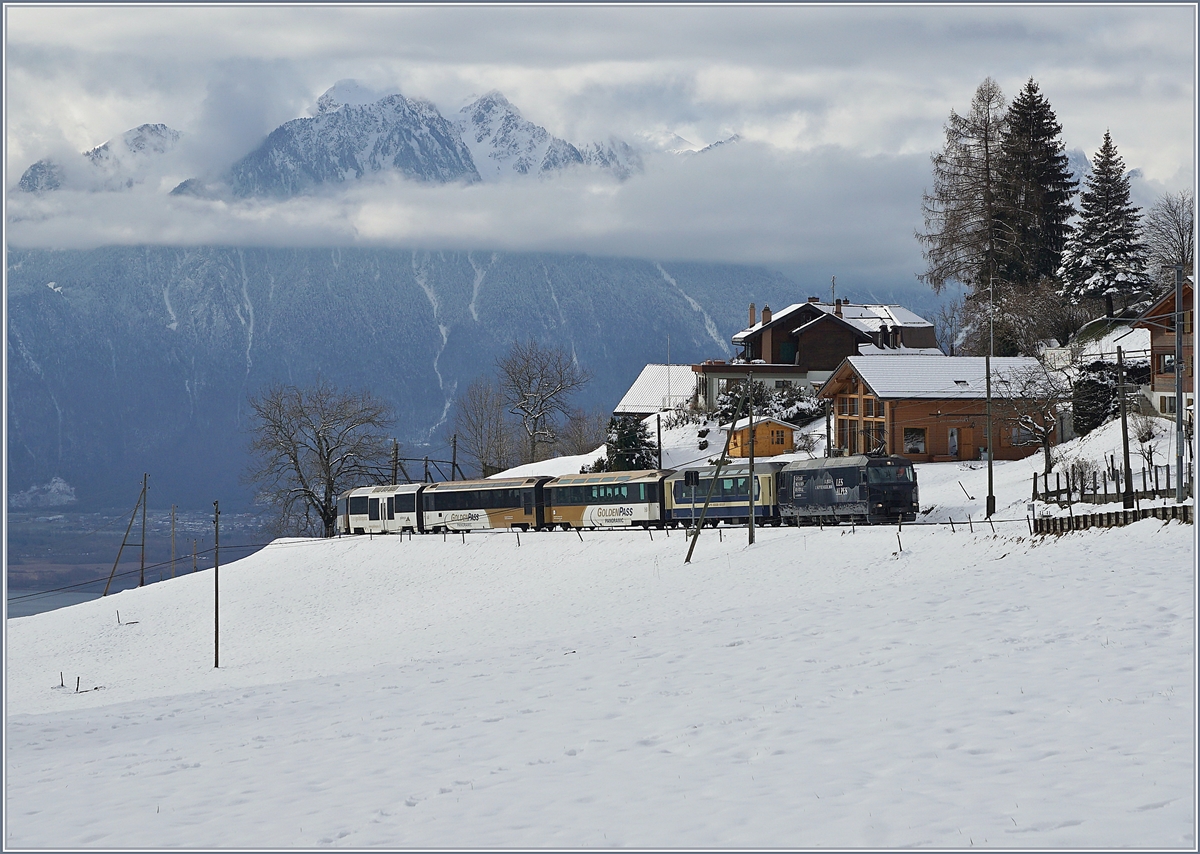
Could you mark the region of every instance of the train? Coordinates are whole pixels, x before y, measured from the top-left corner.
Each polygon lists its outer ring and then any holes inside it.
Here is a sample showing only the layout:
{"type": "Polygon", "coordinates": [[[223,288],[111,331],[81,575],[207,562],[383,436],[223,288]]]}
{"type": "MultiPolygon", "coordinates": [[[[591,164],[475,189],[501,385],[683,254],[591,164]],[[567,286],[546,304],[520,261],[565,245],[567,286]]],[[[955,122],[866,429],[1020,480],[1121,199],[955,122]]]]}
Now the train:
{"type": "Polygon", "coordinates": [[[666,528],[695,525],[703,514],[705,525],[749,523],[750,489],[754,489],[754,524],[768,526],[852,523],[869,524],[914,521],[919,511],[919,497],[914,464],[905,457],[856,455],[790,462],[756,462],[752,472],[747,462],[675,470],[667,469],[551,476],[535,476],[360,487],[345,491],[337,500],[338,534],[432,533],[508,529],[527,531],[615,528],[666,528]]]}

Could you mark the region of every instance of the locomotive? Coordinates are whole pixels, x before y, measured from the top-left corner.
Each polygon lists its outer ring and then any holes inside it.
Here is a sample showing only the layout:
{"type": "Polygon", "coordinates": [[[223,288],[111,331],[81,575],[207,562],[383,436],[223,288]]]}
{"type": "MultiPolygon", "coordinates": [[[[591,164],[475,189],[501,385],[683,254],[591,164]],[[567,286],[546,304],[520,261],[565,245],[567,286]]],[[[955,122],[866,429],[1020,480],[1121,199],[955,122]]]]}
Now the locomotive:
{"type": "Polygon", "coordinates": [[[844,521],[866,524],[914,520],[919,509],[915,469],[910,461],[900,456],[878,457],[860,455],[782,463],[756,463],[752,472],[745,461],[722,466],[718,475],[715,465],[681,470],[650,470],[557,476],[537,476],[362,487],[346,491],[337,499],[338,534],[463,532],[496,529],[537,530],[691,526],[698,521],[707,500],[706,523],[747,524],[750,492],[753,488],[755,525],[835,524],[844,521]]]}

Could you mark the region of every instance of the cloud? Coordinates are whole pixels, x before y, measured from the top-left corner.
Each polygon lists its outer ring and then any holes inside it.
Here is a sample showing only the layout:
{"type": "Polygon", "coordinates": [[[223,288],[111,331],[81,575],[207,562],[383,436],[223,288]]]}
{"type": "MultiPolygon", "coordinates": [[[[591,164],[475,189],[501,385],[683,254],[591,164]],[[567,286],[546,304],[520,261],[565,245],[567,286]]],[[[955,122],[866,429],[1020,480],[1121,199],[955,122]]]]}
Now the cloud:
{"type": "Polygon", "coordinates": [[[795,153],[745,141],[698,155],[649,157],[645,174],[620,182],[590,170],[577,170],[550,179],[506,184],[423,185],[396,178],[357,184],[283,202],[249,201],[235,203],[165,196],[139,187],[128,193],[51,193],[40,196],[14,194],[10,198],[10,243],[22,247],[88,247],[116,243],[271,245],[365,245],[517,251],[569,251],[599,255],[757,263],[825,263],[879,268],[913,263],[912,232],[919,223],[919,201],[927,167],[924,157],[864,157],[833,147],[795,153]]]}

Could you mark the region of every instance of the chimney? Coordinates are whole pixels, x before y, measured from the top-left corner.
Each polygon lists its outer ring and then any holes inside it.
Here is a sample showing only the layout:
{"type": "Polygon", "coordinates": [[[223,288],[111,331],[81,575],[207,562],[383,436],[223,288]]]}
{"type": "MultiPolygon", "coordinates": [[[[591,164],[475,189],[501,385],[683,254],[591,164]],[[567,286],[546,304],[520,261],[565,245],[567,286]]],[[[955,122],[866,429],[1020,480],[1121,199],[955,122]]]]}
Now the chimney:
{"type": "Polygon", "coordinates": [[[807,298],[809,303],[820,303],[820,297],[816,296],[811,296],[807,298]]]}
{"type": "Polygon", "coordinates": [[[836,316],[841,317],[842,315],[842,302],[841,298],[836,298],[834,307],[836,316]]]}
{"type": "Polygon", "coordinates": [[[770,308],[764,304],[761,318],[764,325],[770,323],[772,315],[770,308]]]}
{"type": "Polygon", "coordinates": [[[880,328],[876,330],[873,334],[874,343],[877,348],[881,350],[885,348],[887,339],[887,324],[881,324],[880,328]]]}
{"type": "Polygon", "coordinates": [[[754,327],[757,323],[756,314],[756,305],[753,303],[749,303],[749,327],[754,327]]]}
{"type": "Polygon", "coordinates": [[[903,347],[902,328],[898,324],[892,327],[894,339],[894,345],[896,348],[903,347]]]}

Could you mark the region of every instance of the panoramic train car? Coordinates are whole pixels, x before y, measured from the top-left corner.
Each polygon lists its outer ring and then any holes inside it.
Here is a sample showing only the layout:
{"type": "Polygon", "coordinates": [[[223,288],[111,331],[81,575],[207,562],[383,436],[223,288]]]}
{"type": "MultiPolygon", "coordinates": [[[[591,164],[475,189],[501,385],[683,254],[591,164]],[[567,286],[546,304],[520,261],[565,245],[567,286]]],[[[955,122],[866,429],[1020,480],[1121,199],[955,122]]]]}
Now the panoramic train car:
{"type": "MultiPolygon", "coordinates": [[[[722,520],[729,524],[747,524],[749,516],[750,475],[748,462],[722,465],[705,516],[705,522],[711,526],[722,520]]],[[[666,479],[667,518],[673,523],[692,524],[692,520],[700,517],[716,467],[708,466],[687,470],[678,470],[666,479]],[[698,473],[698,481],[694,487],[687,482],[689,470],[698,473]]],[[[756,525],[767,524],[780,525],[779,508],[776,493],[777,476],[784,463],[756,463],[754,469],[756,525]]]]}
{"type": "Polygon", "coordinates": [[[406,484],[366,487],[349,490],[339,497],[337,503],[338,522],[337,531],[342,534],[380,534],[406,531],[411,532],[421,531],[419,515],[417,511],[417,499],[425,484],[406,484]]]}
{"type": "Polygon", "coordinates": [[[545,526],[543,486],[551,478],[544,476],[534,477],[489,479],[443,482],[425,485],[421,493],[421,516],[422,530],[432,532],[445,530],[462,531],[514,528],[522,530],[539,529],[545,526]]]}
{"type": "Polygon", "coordinates": [[[901,456],[874,456],[856,455],[793,462],[783,467],[778,477],[780,515],[785,523],[795,525],[852,521],[865,524],[915,520],[919,507],[919,500],[915,469],[911,461],[901,456]]]}
{"type": "Polygon", "coordinates": [[[641,470],[633,471],[559,476],[546,484],[546,525],[564,528],[600,528],[660,525],[665,521],[662,483],[670,470],[641,470]]]}

